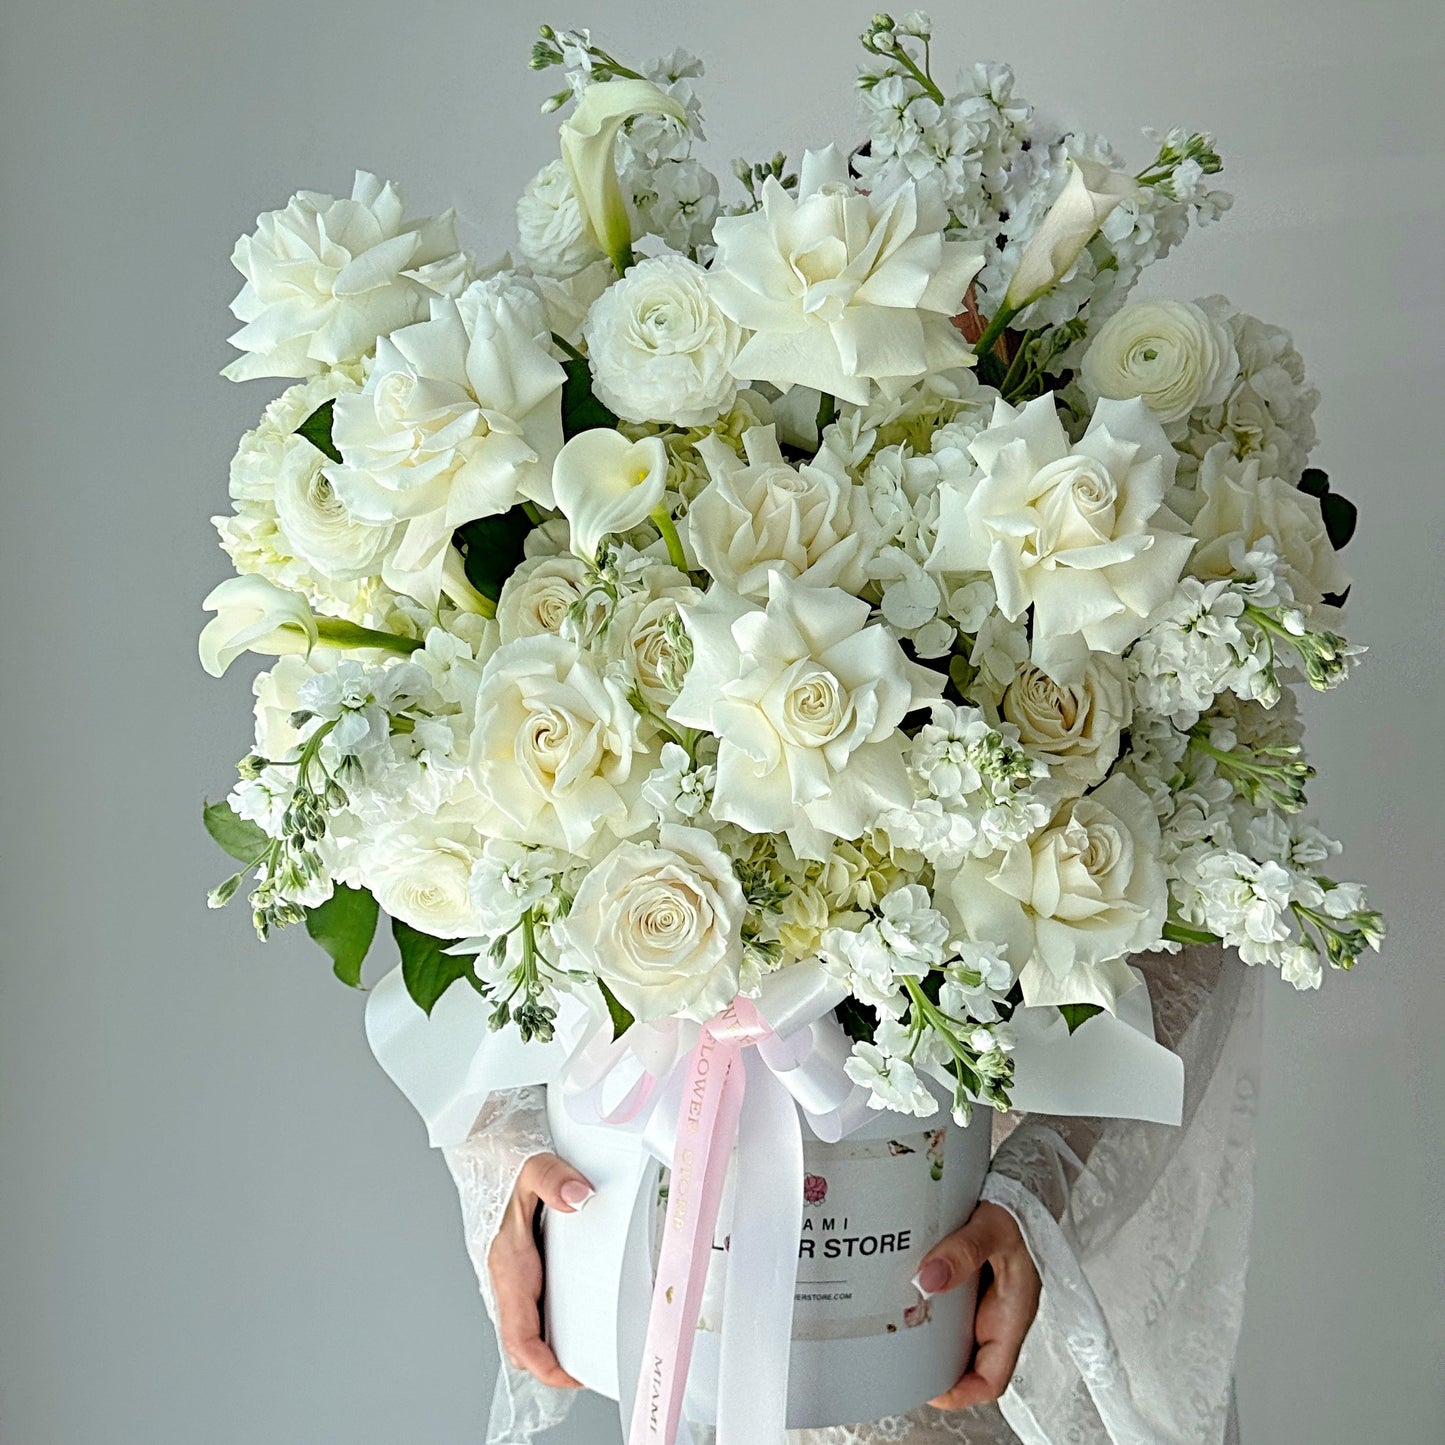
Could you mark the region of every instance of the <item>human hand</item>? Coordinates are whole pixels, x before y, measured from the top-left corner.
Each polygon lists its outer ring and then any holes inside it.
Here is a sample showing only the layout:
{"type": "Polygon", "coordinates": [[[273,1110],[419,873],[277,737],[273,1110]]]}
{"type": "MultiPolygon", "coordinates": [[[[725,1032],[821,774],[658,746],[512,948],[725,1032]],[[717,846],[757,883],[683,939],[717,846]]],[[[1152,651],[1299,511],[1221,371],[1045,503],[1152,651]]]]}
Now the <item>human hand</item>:
{"type": "Polygon", "coordinates": [[[595,1192],[580,1174],[556,1155],[544,1153],[532,1156],[523,1164],[499,1230],[488,1251],[488,1268],[496,1300],[498,1337],[512,1366],[527,1371],[545,1385],[562,1388],[581,1388],[581,1384],[563,1369],[541,1333],[540,1303],[543,1285],[543,1265],[533,1227],[539,1203],[564,1214],[578,1211],[595,1192]]]}
{"type": "Polygon", "coordinates": [[[975,1352],[969,1369],[948,1391],[929,1402],[937,1408],[957,1410],[997,1400],[1007,1387],[1016,1366],[1024,1339],[1038,1309],[1042,1283],[1015,1218],[1005,1208],[989,1202],[980,1203],[964,1226],[945,1238],[927,1255],[914,1278],[915,1285],[927,1299],[966,1282],[988,1265],[992,1278],[982,1283],[975,1316],[975,1352]]]}

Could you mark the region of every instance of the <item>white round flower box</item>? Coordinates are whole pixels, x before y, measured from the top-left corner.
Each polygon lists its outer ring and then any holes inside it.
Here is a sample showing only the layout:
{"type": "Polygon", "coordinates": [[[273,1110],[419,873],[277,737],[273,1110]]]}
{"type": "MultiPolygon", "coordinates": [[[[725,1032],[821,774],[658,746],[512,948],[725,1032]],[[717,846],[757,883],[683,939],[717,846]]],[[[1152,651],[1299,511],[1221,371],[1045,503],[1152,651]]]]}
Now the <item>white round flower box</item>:
{"type": "MultiPolygon", "coordinates": [[[[974,1282],[925,1301],[910,1282],[928,1249],[967,1220],[977,1201],[990,1161],[991,1110],[979,1108],[967,1129],[954,1125],[944,1103],[930,1120],[880,1111],[838,1144],[821,1143],[804,1128],[804,1201],[795,1289],[787,1407],[788,1428],[815,1428],[869,1421],[910,1410],[948,1389],[965,1370],[973,1347],[974,1282]]],[[[647,1268],[661,1213],[656,1167],[633,1134],[572,1121],[550,1090],[548,1112],[556,1149],[592,1181],[598,1193],[577,1215],[546,1215],[546,1333],[563,1366],[587,1387],[616,1399],[627,1358],[640,1359],[639,1323],[645,1321],[652,1280],[647,1268]]],[[[749,1205],[729,1188],[720,1215],[688,1380],[685,1413],[698,1424],[715,1422],[721,1320],[725,1310],[748,1310],[748,1300],[725,1301],[722,1263],[735,1214],[749,1205]]]]}

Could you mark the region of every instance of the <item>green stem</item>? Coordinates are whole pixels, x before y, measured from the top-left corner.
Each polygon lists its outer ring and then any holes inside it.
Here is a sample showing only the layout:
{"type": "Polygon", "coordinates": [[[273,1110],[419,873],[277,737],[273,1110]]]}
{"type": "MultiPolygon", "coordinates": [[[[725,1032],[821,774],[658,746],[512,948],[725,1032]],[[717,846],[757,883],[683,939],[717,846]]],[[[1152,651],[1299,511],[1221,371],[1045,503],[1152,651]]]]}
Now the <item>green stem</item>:
{"type": "Polygon", "coordinates": [[[577,347],[555,332],[551,332],[551,341],[571,359],[586,362],[586,357],[577,347]]]}
{"type": "Polygon", "coordinates": [[[823,431],[836,420],[838,407],[837,399],[834,395],[824,392],[821,396],[816,420],[816,424],[820,439],[823,431]]]}
{"type": "Polygon", "coordinates": [[[673,519],[664,507],[660,507],[651,514],[651,519],[658,529],[666,545],[670,562],[677,570],[686,573],[688,569],[684,552],[673,519]]]}
{"type": "Polygon", "coordinates": [[[317,617],[318,640],[332,646],[343,648],[372,648],[408,654],[423,647],[422,641],[358,625],[345,620],[327,617],[317,617]]]}
{"type": "Polygon", "coordinates": [[[990,321],[974,347],[974,354],[979,357],[990,354],[1009,323],[1021,308],[1011,308],[1004,304],[990,321]]]}
{"type": "Polygon", "coordinates": [[[1167,941],[1187,945],[1206,945],[1221,942],[1217,935],[1170,920],[1165,923],[1161,931],[1162,937],[1167,941]]]}
{"type": "Polygon", "coordinates": [[[932,100],[940,106],[944,105],[946,99],[938,85],[916,63],[900,42],[891,53],[909,72],[932,100]]]}

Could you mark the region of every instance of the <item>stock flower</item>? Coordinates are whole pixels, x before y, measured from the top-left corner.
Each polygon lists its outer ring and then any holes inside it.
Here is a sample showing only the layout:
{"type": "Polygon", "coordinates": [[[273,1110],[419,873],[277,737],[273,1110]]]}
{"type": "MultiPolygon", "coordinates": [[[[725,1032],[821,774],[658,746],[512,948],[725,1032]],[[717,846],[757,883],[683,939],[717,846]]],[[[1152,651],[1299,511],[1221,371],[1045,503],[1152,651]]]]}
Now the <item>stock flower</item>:
{"type": "Polygon", "coordinates": [[[990,427],[977,435],[967,448],[979,467],[967,481],[944,484],[937,543],[929,566],[948,571],[991,571],[1000,610],[1011,622],[1033,607],[1032,658],[1060,683],[1078,680],[1090,650],[1119,654],[1142,634],[1151,615],[1169,601],[1194,542],[1162,500],[1173,478],[1176,452],[1142,400],[1100,401],[1083,439],[1072,445],[1058,418],[1051,392],[1017,410],[1000,399],[990,427]]]}
{"type": "Polygon", "coordinates": [[[594,390],[598,398],[622,418],[637,422],[664,419],[684,428],[711,422],[733,405],[739,387],[731,368],[744,338],[741,330],[719,307],[710,292],[705,270],[683,256],[665,255],[640,262],[593,303],[584,326],[594,390]]]}
{"type": "Polygon", "coordinates": [[[714,231],[718,252],[709,276],[722,310],[753,333],[733,364],[736,376],[786,388],[803,385],[863,405],[874,387],[893,395],[929,371],[971,363],[971,351],[950,322],[983,258],[978,250],[944,237],[947,214],[934,194],[906,183],[887,196],[861,194],[848,179],[846,161],[834,146],[805,156],[797,200],[773,177],[764,184],[760,210],[718,220],[714,231]]]}
{"type": "Polygon", "coordinates": [[[801,857],[825,858],[828,838],[856,838],[873,826],[882,810],[911,803],[912,791],[903,759],[904,737],[897,727],[906,714],[941,694],[943,678],[911,663],[884,627],[867,624],[869,604],[836,588],[810,588],[775,571],[764,609],[717,585],[683,615],[695,652],[682,692],[668,710],[670,720],[709,730],[720,738],[713,815],[759,833],[783,832],[801,857]]]}
{"type": "Polygon", "coordinates": [[[452,534],[462,523],[506,511],[522,498],[551,506],[550,469],[562,443],[559,393],[566,375],[547,349],[546,324],[540,303],[477,281],[457,299],[436,298],[429,320],[405,327],[378,342],[376,359],[362,391],[336,399],[332,436],[344,462],[326,473],[352,517],[374,523],[404,523],[404,531],[381,571],[389,586],[435,608],[443,590],[452,534]]]}
{"type": "Polygon", "coordinates": [[[268,376],[307,377],[366,355],[383,335],[424,316],[431,291],[416,272],[458,258],[453,213],[406,222],[400,190],[369,173],[358,170],[349,200],[309,191],[298,192],[285,208],[260,215],[255,233],[238,239],[231,262],[246,280],[230,307],[244,326],[229,339],[246,354],[226,366],[224,375],[236,381],[268,376]]]}
{"type": "Polygon", "coordinates": [[[604,981],[619,1000],[641,1023],[679,1016],[705,1022],[738,994],[746,902],[730,861],[710,833],[700,828],[665,823],[658,831],[658,842],[620,843],[582,880],[568,917],[557,930],[572,958],[604,981]]]}

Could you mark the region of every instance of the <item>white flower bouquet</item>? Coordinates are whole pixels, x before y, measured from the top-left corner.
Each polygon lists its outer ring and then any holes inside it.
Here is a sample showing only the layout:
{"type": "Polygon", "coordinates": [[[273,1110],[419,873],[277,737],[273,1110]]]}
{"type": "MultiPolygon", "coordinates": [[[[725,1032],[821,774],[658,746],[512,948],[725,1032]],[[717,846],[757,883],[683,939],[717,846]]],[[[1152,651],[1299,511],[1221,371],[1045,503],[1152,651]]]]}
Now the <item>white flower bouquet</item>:
{"type": "Polygon", "coordinates": [[[454,985],[483,999],[491,1027],[545,1046],[566,1008],[602,1025],[603,1045],[689,1046],[722,1016],[804,975],[847,1036],[845,1076],[874,1106],[921,1116],[1009,1104],[1017,1010],[1060,1009],[1073,1030],[1138,988],[1131,955],[1215,940],[1307,989],[1383,936],[1359,886],[1328,875],[1338,845],[1302,817],[1309,778],[1292,686],[1334,687],[1361,652],[1340,635],[1353,509],[1308,462],[1317,396],[1287,335],[1222,299],[1130,301],[1141,270],[1228,208],[1211,137],[1173,129],[1135,171],[1100,137],[1042,131],[1004,66],[974,66],[948,94],[930,70],[930,25],[878,15],[863,36],[863,144],[734,167],[742,191],[731,201],[698,157],[700,63],[682,52],[632,69],[578,32],[543,29],[532,65],[563,68],[561,148],[518,200],[516,258],[484,268],[458,246],[452,215],[408,220],[397,187],[360,172],[350,199],[302,191],[238,242],[234,379],[293,378],[237,452],[220,538],[238,573],[210,594],[200,656],[217,676],[244,649],[278,658],[255,682],[256,743],[206,825],[242,867],[211,896],[220,906],[246,883],[258,933],[302,921],[354,986],[384,910],[412,1000],[428,1013],[454,985]]]}

